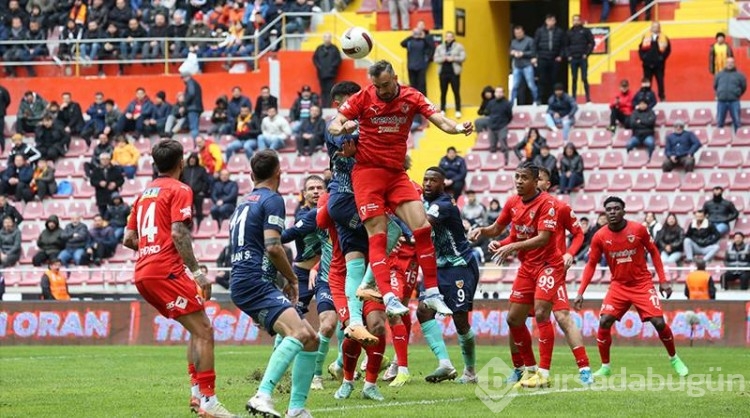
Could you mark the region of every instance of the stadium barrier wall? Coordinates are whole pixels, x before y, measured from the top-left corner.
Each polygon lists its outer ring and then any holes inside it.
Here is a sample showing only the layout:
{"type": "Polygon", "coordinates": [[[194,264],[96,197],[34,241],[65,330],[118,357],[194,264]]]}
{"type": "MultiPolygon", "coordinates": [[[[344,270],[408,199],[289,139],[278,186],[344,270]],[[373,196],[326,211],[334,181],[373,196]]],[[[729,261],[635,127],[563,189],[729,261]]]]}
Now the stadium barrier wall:
{"type": "MultiPolygon", "coordinates": [[[[0,345],[165,345],[184,344],[189,335],[181,325],[160,315],[144,301],[124,302],[3,302],[0,306],[0,345]]],[[[666,318],[681,346],[689,344],[745,347],[750,346],[750,301],[667,301],[664,306],[666,318]],[[698,319],[696,326],[689,325],[687,311],[693,311],[698,319]]],[[[219,303],[211,301],[205,306],[215,329],[215,339],[218,344],[238,345],[251,344],[272,344],[272,338],[264,331],[258,328],[250,318],[228,302],[219,303]]],[[[476,301],[471,321],[478,343],[486,345],[506,345],[508,336],[507,315],[507,302],[494,300],[476,301]]],[[[637,313],[631,309],[613,328],[617,345],[661,345],[660,341],[653,327],[640,321],[637,313]]],[[[581,312],[571,311],[572,316],[582,331],[588,345],[594,345],[598,322],[599,301],[586,301],[581,312]]],[[[439,319],[446,341],[456,341],[456,331],[449,318],[439,319]]],[[[411,343],[424,343],[415,317],[416,301],[411,306],[413,327],[411,343]]],[[[558,344],[565,344],[561,330],[557,326],[558,344]]],[[[317,329],[317,317],[309,314],[311,324],[317,329]]],[[[526,324],[535,332],[531,318],[526,324]]],[[[316,312],[313,306],[309,312],[316,312]]]]}

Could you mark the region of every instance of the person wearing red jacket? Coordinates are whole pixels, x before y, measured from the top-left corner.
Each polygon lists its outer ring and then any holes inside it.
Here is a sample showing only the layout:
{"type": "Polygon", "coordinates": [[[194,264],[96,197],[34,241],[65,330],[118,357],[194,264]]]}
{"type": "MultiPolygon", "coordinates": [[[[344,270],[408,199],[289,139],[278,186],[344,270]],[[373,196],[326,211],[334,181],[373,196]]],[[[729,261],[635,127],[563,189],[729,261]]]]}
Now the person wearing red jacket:
{"type": "Polygon", "coordinates": [[[610,111],[611,109],[609,129],[613,134],[616,130],[617,124],[618,121],[624,128],[629,128],[629,124],[628,121],[633,111],[634,103],[633,105],[634,93],[630,91],[628,80],[622,80],[620,83],[620,90],[610,103],[610,111]]]}

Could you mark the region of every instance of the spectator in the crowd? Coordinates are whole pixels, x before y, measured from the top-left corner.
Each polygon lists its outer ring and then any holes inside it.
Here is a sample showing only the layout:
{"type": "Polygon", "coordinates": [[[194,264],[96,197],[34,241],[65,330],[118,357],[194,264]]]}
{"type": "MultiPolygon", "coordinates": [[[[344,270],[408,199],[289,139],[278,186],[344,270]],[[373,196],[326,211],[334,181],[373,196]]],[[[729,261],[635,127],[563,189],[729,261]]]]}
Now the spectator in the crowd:
{"type": "Polygon", "coordinates": [[[711,262],[719,250],[719,243],[721,236],[714,224],[707,219],[706,214],[701,210],[694,211],[694,218],[691,222],[685,234],[684,247],[686,261],[689,263],[695,262],[694,255],[702,255],[704,261],[711,262]]]}
{"type": "Polygon", "coordinates": [[[748,290],[750,283],[750,270],[730,270],[733,268],[750,268],[750,243],[745,242],[745,235],[741,232],[735,232],[731,242],[727,248],[724,262],[728,270],[721,276],[721,284],[723,289],[728,290],[731,283],[736,280],[739,280],[741,290],[748,290]]]}
{"type": "Polygon", "coordinates": [[[219,230],[221,229],[222,222],[231,217],[237,204],[239,193],[238,184],[234,181],[230,179],[230,175],[228,170],[221,170],[218,181],[214,182],[211,188],[211,199],[214,204],[210,211],[211,216],[217,223],[219,230]]]}
{"type": "Polygon", "coordinates": [[[496,220],[499,216],[502,210],[499,200],[493,198],[489,203],[487,211],[487,216],[488,222],[492,222],[496,220]]]}
{"type": "Polygon", "coordinates": [[[92,229],[90,231],[90,240],[86,252],[88,258],[93,264],[97,266],[101,265],[102,260],[109,258],[114,254],[117,243],[113,228],[105,222],[101,215],[95,215],[93,221],[92,229]]]}
{"type": "Polygon", "coordinates": [[[160,136],[164,136],[168,117],[172,114],[172,107],[166,100],[166,95],[164,91],[160,91],[156,93],[153,105],[153,110],[151,116],[144,121],[144,131],[149,134],[156,134],[160,136]]]}
{"type": "Polygon", "coordinates": [[[649,234],[653,240],[656,240],[658,234],[661,230],[663,226],[658,220],[655,213],[651,211],[647,211],[645,215],[643,226],[647,229],[649,234]]]}
{"type": "Polygon", "coordinates": [[[59,253],[64,249],[65,243],[61,236],[63,232],[59,224],[59,219],[57,215],[50,215],[45,223],[45,228],[40,234],[36,242],[39,251],[32,257],[32,264],[37,267],[39,267],[50,260],[57,258],[59,253]]]}
{"type": "Polygon", "coordinates": [[[739,214],[733,202],[723,198],[723,188],[719,186],[715,186],[713,189],[713,197],[705,202],[702,209],[711,223],[713,224],[719,233],[723,236],[729,232],[729,223],[734,221],[738,218],[739,214]]]}
{"type": "Polygon", "coordinates": [[[475,130],[478,132],[483,132],[489,130],[490,120],[488,116],[487,110],[487,105],[490,101],[494,100],[494,88],[488,85],[483,88],[481,96],[481,101],[480,106],[477,112],[479,116],[475,121],[475,130]]]}
{"type": "Polygon", "coordinates": [[[668,37],[661,32],[661,28],[659,22],[652,22],[650,31],[643,39],[639,48],[639,55],[642,62],[643,72],[643,77],[649,79],[656,78],[658,89],[658,96],[660,101],[665,101],[665,87],[664,78],[666,61],[671,53],[671,45],[668,37]]]}
{"type": "MultiPolygon", "coordinates": [[[[13,42],[7,48],[3,54],[3,60],[7,62],[28,62],[31,58],[31,51],[27,42],[29,41],[29,33],[26,29],[20,17],[13,17],[11,20],[11,27],[7,35],[7,41],[13,42]]],[[[16,77],[16,65],[5,65],[5,72],[8,77],[16,77]]],[[[30,65],[26,66],[30,78],[36,76],[33,66],[30,65]]]]}
{"type": "Polygon", "coordinates": [[[312,11],[312,3],[307,0],[297,0],[294,2],[288,1],[286,11],[290,13],[297,13],[308,14],[306,15],[301,15],[291,16],[287,18],[285,27],[286,33],[303,33],[310,28],[311,20],[310,14],[312,11]]]}
{"type": "Polygon", "coordinates": [[[569,132],[575,122],[575,115],[578,109],[575,99],[564,91],[564,87],[561,83],[557,83],[554,87],[554,95],[549,99],[547,112],[545,118],[547,126],[551,131],[556,132],[561,128],[563,138],[567,143],[569,136],[569,132]]]}
{"type": "Polygon", "coordinates": [[[121,114],[120,110],[116,106],[113,100],[109,99],[105,101],[105,108],[106,112],[105,117],[105,124],[104,129],[101,133],[108,135],[114,134],[117,124],[120,120],[121,114]]]}
{"type": "Polygon", "coordinates": [[[645,21],[651,21],[651,15],[653,7],[649,7],[655,0],[629,0],[630,10],[630,16],[635,15],[638,11],[637,7],[639,3],[643,3],[646,10],[643,12],[645,21]]]}
{"type": "Polygon", "coordinates": [[[490,136],[489,134],[490,152],[494,153],[498,151],[498,146],[504,157],[504,164],[508,165],[508,159],[509,149],[507,141],[508,133],[508,127],[513,118],[512,107],[512,102],[507,100],[504,94],[504,89],[501,87],[495,87],[494,99],[488,102],[485,109],[485,113],[489,119],[490,136]]]}
{"type": "MultiPolygon", "coordinates": [[[[41,22],[37,19],[32,19],[29,23],[28,39],[31,41],[47,41],[47,31],[41,27],[41,22]]],[[[30,61],[34,61],[38,58],[49,56],[49,51],[46,42],[41,43],[28,44],[30,61]]],[[[32,70],[28,75],[33,77],[35,75],[35,71],[33,71],[33,66],[31,66],[32,70]]]]}
{"type": "Polygon", "coordinates": [[[539,104],[539,94],[534,75],[534,68],[533,64],[536,59],[536,52],[533,38],[526,36],[522,26],[518,25],[513,28],[514,37],[511,41],[510,48],[510,55],[512,59],[512,68],[513,84],[510,102],[515,103],[518,96],[518,90],[521,84],[524,80],[531,91],[534,104],[539,104]]]}
{"type": "Polygon", "coordinates": [[[5,195],[0,193],[0,220],[8,216],[12,217],[16,225],[20,225],[24,219],[21,213],[17,210],[15,206],[9,203],[5,195]]]}
{"type": "Polygon", "coordinates": [[[272,108],[277,109],[278,107],[278,98],[270,94],[270,88],[267,86],[263,86],[261,89],[260,95],[257,97],[254,112],[258,117],[261,120],[268,115],[268,109],[272,108]]]}
{"type": "Polygon", "coordinates": [[[476,192],[472,190],[468,190],[466,193],[466,202],[461,210],[461,214],[463,219],[468,222],[470,227],[479,227],[487,225],[487,208],[477,200],[476,192]]]}
{"type": "Polygon", "coordinates": [[[198,229],[203,218],[203,201],[207,196],[210,187],[211,179],[205,168],[199,164],[199,158],[197,153],[193,152],[188,157],[182,174],[181,181],[189,186],[193,193],[193,213],[195,221],[195,227],[198,229]]]}
{"type": "Polygon", "coordinates": [[[572,26],[567,33],[565,50],[568,58],[572,77],[572,96],[575,98],[578,94],[578,76],[579,70],[587,103],[591,101],[588,79],[588,58],[593,51],[595,44],[591,30],[583,26],[583,22],[579,14],[572,17],[572,26]]]}
{"type": "Polygon", "coordinates": [[[62,124],[66,133],[70,135],[76,135],[80,133],[84,125],[84,121],[80,104],[72,100],[72,95],[68,92],[62,93],[62,102],[60,105],[60,110],[57,118],[62,124]]]}
{"type": "Polygon", "coordinates": [[[67,279],[68,275],[60,271],[62,264],[61,260],[57,259],[50,259],[49,261],[48,268],[42,276],[40,284],[42,292],[41,298],[44,300],[52,300],[67,301],[71,299],[68,288],[67,279]]]}
{"type": "Polygon", "coordinates": [[[449,31],[445,33],[445,42],[441,43],[436,49],[434,55],[434,62],[439,65],[440,97],[440,105],[441,111],[445,112],[446,108],[446,97],[449,84],[453,93],[455,102],[455,118],[461,119],[461,106],[460,79],[463,63],[466,58],[466,54],[464,46],[455,40],[454,32],[449,31]]]}
{"type": "Polygon", "coordinates": [[[27,163],[23,155],[16,155],[14,158],[14,163],[2,172],[2,180],[0,183],[0,194],[14,197],[16,201],[21,201],[28,202],[34,199],[33,193],[30,186],[32,179],[33,181],[34,168],[27,163]]]}
{"type": "Polygon", "coordinates": [[[104,131],[105,126],[105,118],[107,111],[104,100],[104,96],[102,92],[97,92],[95,95],[95,99],[86,112],[90,119],[85,123],[81,130],[81,136],[86,142],[88,147],[90,146],[92,137],[97,136],[104,131]]]}
{"type": "MultiPolygon", "coordinates": [[[[169,36],[169,26],[165,15],[156,13],[153,24],[149,27],[148,34],[148,38],[164,38],[169,36]]],[[[164,46],[164,41],[154,41],[143,42],[142,57],[145,59],[155,59],[163,54],[164,46]]]]}
{"type": "Polygon", "coordinates": [[[610,14],[612,4],[615,3],[615,0],[601,0],[602,7],[600,15],[600,23],[604,23],[608,21],[608,18],[610,14]]]}
{"type": "Polygon", "coordinates": [[[692,271],[687,276],[684,291],[684,295],[690,300],[715,300],[716,296],[716,288],[712,277],[706,270],[706,262],[703,260],[697,260],[695,263],[696,270],[692,271]]]}
{"type": "Polygon", "coordinates": [[[111,197],[113,192],[118,190],[123,184],[125,179],[122,171],[120,167],[112,165],[111,160],[111,155],[105,153],[100,155],[100,166],[92,169],[90,183],[95,189],[96,204],[101,215],[106,215],[107,206],[111,204],[111,197]]]}
{"type": "Polygon", "coordinates": [[[226,146],[226,161],[228,162],[237,150],[244,149],[246,155],[249,161],[258,146],[258,137],[261,133],[260,122],[255,114],[251,113],[249,106],[243,106],[235,119],[235,124],[233,134],[236,139],[226,146]]]}
{"type": "Polygon", "coordinates": [[[40,159],[34,171],[33,177],[30,186],[32,192],[38,200],[42,201],[48,197],[51,197],[57,193],[57,185],[55,177],[55,173],[54,162],[40,159]]]}
{"type": "Polygon", "coordinates": [[[651,81],[644,77],[641,81],[641,88],[635,94],[632,99],[632,107],[635,108],[639,102],[644,101],[648,104],[648,109],[653,110],[657,103],[657,98],[655,94],[651,88],[651,81]]]}
{"type": "Polygon", "coordinates": [[[59,261],[67,268],[71,261],[76,265],[80,265],[86,261],[84,257],[90,238],[88,227],[82,222],[80,214],[75,214],[72,218],[71,222],[65,227],[62,235],[62,239],[65,243],[64,249],[59,254],[59,261]]]}
{"type": "Polygon", "coordinates": [[[108,20],[109,7],[106,5],[104,0],[93,0],[88,8],[88,22],[96,21],[99,27],[104,27],[108,20]]]}
{"type": "Polygon", "coordinates": [[[126,30],[129,21],[134,14],[130,6],[126,0],[116,0],[115,7],[111,8],[109,12],[108,18],[108,22],[115,24],[119,30],[126,30]]]}
{"type": "Polygon", "coordinates": [[[61,125],[55,122],[52,115],[48,114],[43,117],[41,122],[37,127],[35,134],[35,139],[36,147],[42,155],[42,158],[55,161],[64,156],[70,141],[70,136],[65,133],[61,125]]]}
{"type": "MultiPolygon", "coordinates": [[[[551,154],[551,151],[548,145],[545,145],[540,148],[540,153],[532,161],[535,165],[546,168],[550,172],[551,176],[550,180],[551,184],[551,188],[560,184],[560,177],[558,167],[558,160],[555,156],[551,154]]],[[[571,158],[574,158],[569,162],[573,168],[575,162],[574,160],[577,155],[577,151],[571,158]]],[[[561,161],[565,158],[566,154],[565,151],[559,160],[561,161]]],[[[567,144],[568,146],[573,144],[567,144]]]]}
{"type": "Polygon", "coordinates": [[[21,133],[34,133],[37,127],[45,114],[48,104],[46,100],[33,91],[26,91],[20,103],[17,113],[17,127],[21,133]]]}
{"type": "Polygon", "coordinates": [[[176,100],[175,104],[172,108],[171,114],[167,118],[165,129],[165,135],[171,136],[180,132],[183,130],[187,121],[187,111],[185,105],[185,97],[183,92],[178,92],[176,95],[176,100]]]}
{"type": "Polygon", "coordinates": [[[663,263],[676,265],[682,258],[683,254],[685,233],[683,229],[678,223],[676,215],[669,213],[666,218],[665,222],[658,234],[657,233],[656,243],[661,252],[661,258],[663,263]]]}
{"type": "Polygon", "coordinates": [[[333,86],[338,73],[342,61],[341,57],[341,53],[337,46],[332,43],[332,35],[329,31],[323,34],[323,43],[317,47],[313,55],[313,63],[316,69],[320,87],[322,107],[327,108],[331,106],[331,101],[330,92],[333,86]]]}
{"type": "Polygon", "coordinates": [[[461,156],[457,155],[457,151],[455,147],[452,146],[447,148],[446,155],[442,157],[439,163],[439,167],[445,172],[445,180],[446,192],[450,193],[456,201],[462,193],[465,186],[465,182],[467,173],[467,167],[465,161],[461,156]]]}
{"type": "Polygon", "coordinates": [[[430,43],[426,36],[425,31],[415,28],[410,36],[401,42],[401,46],[406,49],[408,76],[409,74],[409,85],[426,95],[426,79],[427,69],[430,61],[433,57],[435,49],[435,45],[430,43]]]}
{"type": "MultiPolygon", "coordinates": [[[[563,194],[570,194],[573,189],[584,184],[584,166],[582,157],[579,154],[574,144],[569,143],[564,146],[563,154],[560,160],[560,173],[559,177],[560,193],[563,194]]],[[[551,178],[552,185],[554,185],[554,183],[551,178]]],[[[551,175],[554,179],[554,174],[551,175]]]]}
{"type": "Polygon", "coordinates": [[[128,217],[129,217],[131,208],[124,200],[120,194],[116,191],[111,193],[111,203],[108,207],[104,218],[108,221],[113,230],[116,243],[121,242],[124,235],[124,230],[127,224],[128,217]]]}
{"type": "Polygon", "coordinates": [[[409,12],[410,0],[390,0],[388,3],[389,14],[390,18],[390,26],[392,31],[397,31],[402,30],[406,31],[410,29],[410,19],[409,12]],[[401,23],[400,28],[399,27],[399,22],[401,23]]]}
{"type": "Polygon", "coordinates": [[[212,135],[225,134],[229,134],[232,130],[233,120],[229,115],[228,106],[229,102],[225,94],[216,99],[214,107],[210,119],[212,124],[209,129],[208,133],[212,135]]]}
{"type": "MultiPolygon", "coordinates": [[[[252,111],[252,105],[250,99],[246,96],[242,94],[242,90],[239,86],[235,86],[232,90],[232,96],[227,102],[227,115],[229,119],[229,123],[233,125],[236,121],[236,118],[240,115],[242,107],[246,107],[252,111]]],[[[226,96],[221,96],[224,97],[226,101],[226,96]]]]}
{"type": "Polygon", "coordinates": [[[717,101],[717,126],[722,129],[725,124],[727,113],[729,113],[731,118],[733,127],[735,132],[741,127],[740,106],[740,100],[747,88],[747,81],[745,75],[736,68],[734,58],[731,57],[726,59],[726,65],[723,70],[716,74],[714,81],[714,90],[717,101]]]}
{"type": "MultiPolygon", "coordinates": [[[[7,113],[7,110],[11,103],[11,97],[9,91],[4,86],[0,85],[0,128],[4,129],[6,125],[5,122],[5,117],[7,113]]],[[[0,150],[4,151],[5,145],[3,141],[0,141],[0,150]]],[[[2,52],[0,48],[0,55],[2,52]]]]}
{"type": "Polygon", "coordinates": [[[735,56],[730,45],[726,43],[726,35],[722,32],[718,32],[715,38],[716,42],[711,45],[709,53],[709,70],[710,74],[714,75],[726,67],[727,59],[735,56]]]}
{"type": "Polygon", "coordinates": [[[545,23],[536,30],[534,37],[535,46],[537,53],[537,72],[539,80],[540,97],[540,101],[546,102],[553,93],[552,88],[557,81],[560,66],[562,62],[565,44],[565,31],[556,25],[556,16],[553,14],[546,14],[545,23]]]}
{"type": "Polygon", "coordinates": [[[633,103],[634,93],[629,88],[629,84],[628,80],[622,80],[620,83],[620,87],[617,95],[612,100],[610,103],[610,121],[608,129],[614,133],[616,130],[618,121],[623,128],[629,128],[629,120],[636,104],[633,103]]]}
{"type": "Polygon", "coordinates": [[[188,125],[190,131],[191,137],[195,140],[199,133],[199,127],[200,117],[204,109],[202,99],[202,89],[199,83],[188,73],[182,73],[181,76],[185,84],[184,98],[185,102],[185,107],[188,125]]]}
{"type": "Polygon", "coordinates": [[[685,122],[681,120],[675,120],[674,125],[675,131],[669,134],[666,139],[665,155],[666,159],[662,165],[663,172],[670,172],[677,167],[682,166],[686,172],[693,172],[695,164],[695,154],[701,146],[700,141],[694,133],[685,129],[685,122]]]}
{"type": "Polygon", "coordinates": [[[589,219],[584,216],[578,219],[584,237],[583,241],[579,250],[575,255],[576,261],[582,261],[587,260],[591,241],[596,230],[596,229],[591,227],[589,219]]]}
{"type": "Polygon", "coordinates": [[[530,160],[533,161],[536,156],[540,154],[541,148],[547,145],[546,139],[542,136],[540,134],[538,129],[533,127],[528,130],[527,135],[515,146],[514,151],[520,161],[530,160]]]}
{"type": "Polygon", "coordinates": [[[87,29],[83,35],[82,41],[80,45],[80,59],[83,61],[84,65],[90,65],[92,61],[98,60],[103,46],[100,40],[104,39],[106,36],[102,27],[101,29],[99,22],[95,20],[90,20],[87,24],[87,29]]]}
{"type": "MultiPolygon", "coordinates": [[[[168,37],[173,38],[186,38],[189,27],[185,20],[185,15],[180,11],[175,11],[172,15],[172,22],[168,29],[168,37]]],[[[175,57],[183,57],[187,55],[188,48],[186,42],[183,40],[178,40],[169,43],[170,52],[170,56],[175,57]]]]}
{"type": "MultiPolygon", "coordinates": [[[[211,29],[205,24],[203,12],[197,12],[193,17],[192,24],[187,28],[186,37],[192,39],[204,39],[211,38],[211,29]]],[[[199,58],[203,56],[206,51],[208,46],[206,41],[202,40],[200,41],[188,41],[188,51],[196,54],[199,58]]]]}
{"type": "MultiPolygon", "coordinates": [[[[104,36],[104,41],[101,52],[101,58],[106,59],[120,59],[121,44],[122,30],[113,22],[108,22],[104,36]]],[[[99,75],[104,77],[104,64],[100,63],[98,67],[99,75]]],[[[121,61],[118,65],[118,76],[123,74],[124,65],[121,61]]]]}
{"type": "Polygon", "coordinates": [[[136,18],[132,17],[128,22],[127,27],[122,34],[122,36],[125,40],[120,43],[120,58],[124,60],[135,60],[136,54],[141,53],[144,47],[144,42],[139,40],[148,37],[148,33],[146,31],[136,18]]]}
{"type": "Polygon", "coordinates": [[[261,125],[261,133],[258,137],[258,150],[264,150],[268,148],[277,150],[283,147],[285,142],[292,134],[292,130],[286,118],[278,115],[276,108],[269,108],[267,116],[263,118],[261,125]]]}
{"type": "Polygon", "coordinates": [[[16,155],[23,155],[28,163],[34,165],[41,159],[41,152],[32,145],[24,142],[24,138],[23,135],[16,133],[11,138],[12,147],[9,151],[8,160],[8,166],[12,165],[16,155]]]}
{"type": "Polygon", "coordinates": [[[443,29],[443,0],[431,0],[431,9],[433,20],[434,27],[435,31],[443,29]]]}
{"type": "Polygon", "coordinates": [[[310,117],[303,120],[298,133],[295,138],[297,147],[298,155],[310,156],[318,149],[322,148],[326,127],[325,121],[322,117],[322,112],[320,107],[316,106],[312,106],[310,110],[310,117]]]}
{"type": "Polygon", "coordinates": [[[313,106],[320,106],[320,99],[318,95],[312,92],[311,86],[304,85],[301,90],[298,97],[293,104],[290,110],[290,115],[292,131],[297,134],[301,125],[305,120],[310,118],[310,111],[313,106]]]}
{"type": "MultiPolygon", "coordinates": [[[[232,267],[231,256],[231,247],[228,245],[223,248],[218,257],[216,261],[216,264],[219,269],[229,269],[232,267]]],[[[229,281],[230,277],[229,271],[222,270],[218,272],[215,278],[216,283],[225,288],[225,289],[229,289],[229,281]]]]}
{"type": "Polygon", "coordinates": [[[96,167],[100,167],[100,156],[103,154],[113,154],[114,148],[107,135],[102,133],[99,136],[97,145],[93,147],[92,156],[90,161],[83,164],[84,174],[85,177],[90,178],[92,170],[96,167]]]}
{"type": "Polygon", "coordinates": [[[21,256],[21,232],[10,216],[3,218],[3,226],[0,230],[0,264],[4,268],[11,267],[17,264],[21,256]]]}
{"type": "Polygon", "coordinates": [[[112,152],[112,164],[121,167],[124,175],[129,179],[133,179],[138,168],[138,164],[140,157],[140,153],[134,145],[128,141],[127,137],[123,135],[118,135],[115,140],[115,146],[112,152]]]}
{"type": "Polygon", "coordinates": [[[145,89],[139,87],[136,91],[136,96],[134,100],[129,103],[125,110],[125,112],[120,118],[115,129],[116,134],[135,132],[138,136],[143,136],[145,132],[145,121],[152,117],[153,109],[153,104],[146,94],[145,89]]]}
{"type": "Polygon", "coordinates": [[[628,125],[632,131],[632,136],[626,145],[626,149],[628,153],[634,149],[641,147],[646,147],[648,154],[649,163],[656,146],[655,140],[656,120],[656,115],[654,111],[648,108],[648,105],[644,99],[637,104],[635,109],[632,113],[629,120],[628,125]]]}
{"type": "Polygon", "coordinates": [[[207,139],[199,135],[196,139],[196,147],[198,151],[199,159],[200,164],[204,167],[209,175],[214,177],[218,177],[220,172],[225,166],[225,162],[223,158],[221,147],[209,138],[207,139]]]}

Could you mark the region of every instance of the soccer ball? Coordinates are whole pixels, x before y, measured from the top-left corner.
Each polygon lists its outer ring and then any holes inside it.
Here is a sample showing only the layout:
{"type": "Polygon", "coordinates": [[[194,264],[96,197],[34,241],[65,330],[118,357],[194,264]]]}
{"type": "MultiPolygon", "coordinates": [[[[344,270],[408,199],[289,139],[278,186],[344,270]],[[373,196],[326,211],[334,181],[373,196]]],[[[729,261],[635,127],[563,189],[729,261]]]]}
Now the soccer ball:
{"type": "Polygon", "coordinates": [[[366,57],[371,51],[373,47],[373,38],[364,28],[358,27],[353,27],[346,30],[340,39],[343,52],[352,59],[360,59],[366,57]]]}

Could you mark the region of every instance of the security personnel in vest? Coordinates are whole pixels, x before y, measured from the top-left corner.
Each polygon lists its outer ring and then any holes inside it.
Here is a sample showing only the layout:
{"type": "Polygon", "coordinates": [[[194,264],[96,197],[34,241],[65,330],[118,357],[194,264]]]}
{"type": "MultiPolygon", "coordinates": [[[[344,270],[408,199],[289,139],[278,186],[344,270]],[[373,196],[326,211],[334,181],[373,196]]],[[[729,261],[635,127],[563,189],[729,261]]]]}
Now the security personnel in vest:
{"type": "Polygon", "coordinates": [[[44,274],[41,279],[42,295],[42,300],[59,300],[66,301],[71,299],[68,291],[68,287],[65,274],[60,271],[62,263],[56,259],[51,259],[49,262],[49,269],[44,274]]]}
{"type": "Polygon", "coordinates": [[[716,289],[712,278],[706,270],[706,263],[702,260],[698,260],[695,262],[696,266],[696,270],[689,273],[686,279],[686,282],[684,294],[690,300],[715,300],[716,289]]]}

